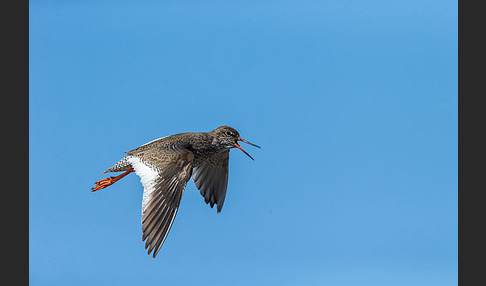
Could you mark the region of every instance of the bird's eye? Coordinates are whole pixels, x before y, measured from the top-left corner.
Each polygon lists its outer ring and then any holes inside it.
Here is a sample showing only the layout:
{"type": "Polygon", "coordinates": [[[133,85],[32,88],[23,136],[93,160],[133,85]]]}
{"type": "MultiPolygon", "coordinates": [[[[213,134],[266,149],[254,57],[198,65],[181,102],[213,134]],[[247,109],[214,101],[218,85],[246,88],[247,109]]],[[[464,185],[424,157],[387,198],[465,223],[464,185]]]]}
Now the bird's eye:
{"type": "Polygon", "coordinates": [[[233,136],[234,135],[231,131],[227,131],[226,130],[225,135],[229,136],[233,136]]]}

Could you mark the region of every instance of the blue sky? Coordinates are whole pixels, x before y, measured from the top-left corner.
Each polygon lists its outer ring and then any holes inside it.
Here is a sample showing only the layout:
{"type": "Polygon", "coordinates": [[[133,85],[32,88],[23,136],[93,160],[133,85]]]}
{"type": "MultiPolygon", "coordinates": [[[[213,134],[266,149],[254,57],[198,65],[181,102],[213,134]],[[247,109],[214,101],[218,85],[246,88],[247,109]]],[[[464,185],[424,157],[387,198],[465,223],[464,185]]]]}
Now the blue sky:
{"type": "Polygon", "coordinates": [[[141,284],[202,285],[457,285],[457,51],[457,1],[183,1],[30,1],[29,30],[29,142],[29,275],[31,285],[136,285],[141,284]],[[236,128],[244,138],[263,147],[243,146],[256,160],[252,161],[237,149],[231,151],[228,191],[221,214],[207,206],[191,180],[187,185],[176,220],[156,260],[147,255],[141,237],[141,200],[143,188],[135,173],[97,194],[89,191],[96,181],[106,177],[100,173],[112,165],[128,151],[154,139],[181,132],[209,131],[223,124],[236,128]]]}

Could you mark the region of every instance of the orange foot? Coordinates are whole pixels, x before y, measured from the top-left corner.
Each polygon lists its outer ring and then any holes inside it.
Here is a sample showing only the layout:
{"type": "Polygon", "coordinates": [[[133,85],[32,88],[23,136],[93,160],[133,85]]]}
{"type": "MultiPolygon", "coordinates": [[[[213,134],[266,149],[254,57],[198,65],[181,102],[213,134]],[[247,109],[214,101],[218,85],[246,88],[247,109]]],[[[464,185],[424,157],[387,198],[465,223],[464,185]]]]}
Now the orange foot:
{"type": "Polygon", "coordinates": [[[106,188],[106,187],[111,185],[116,182],[115,177],[111,177],[109,178],[108,178],[95,182],[96,184],[96,186],[92,188],[92,191],[95,191],[106,188]]]}
{"type": "Polygon", "coordinates": [[[127,171],[115,177],[112,176],[108,178],[95,182],[96,184],[96,186],[92,188],[92,191],[95,191],[103,189],[113,184],[125,176],[134,171],[134,169],[132,168],[127,171]]]}

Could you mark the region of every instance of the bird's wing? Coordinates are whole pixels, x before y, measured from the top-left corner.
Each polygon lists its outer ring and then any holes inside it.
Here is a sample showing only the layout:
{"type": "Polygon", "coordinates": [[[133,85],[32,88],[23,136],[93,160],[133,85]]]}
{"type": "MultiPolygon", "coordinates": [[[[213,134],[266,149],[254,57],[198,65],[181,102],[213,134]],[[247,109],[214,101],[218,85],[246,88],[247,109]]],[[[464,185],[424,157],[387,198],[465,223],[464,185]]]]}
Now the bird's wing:
{"type": "Polygon", "coordinates": [[[165,240],[170,229],[176,214],[187,182],[191,176],[192,170],[193,153],[187,149],[181,144],[174,144],[161,147],[148,149],[141,152],[129,153],[128,158],[137,175],[141,178],[141,182],[144,188],[142,206],[142,226],[143,236],[142,240],[146,241],[145,248],[148,249],[148,255],[154,249],[153,256],[155,258],[165,240]]]}
{"type": "Polygon", "coordinates": [[[217,212],[220,212],[223,206],[226,194],[228,179],[228,172],[229,150],[226,150],[221,152],[213,154],[203,161],[194,166],[193,175],[192,177],[196,186],[200,191],[201,195],[205,198],[205,202],[210,204],[211,208],[217,203],[217,212]]]}

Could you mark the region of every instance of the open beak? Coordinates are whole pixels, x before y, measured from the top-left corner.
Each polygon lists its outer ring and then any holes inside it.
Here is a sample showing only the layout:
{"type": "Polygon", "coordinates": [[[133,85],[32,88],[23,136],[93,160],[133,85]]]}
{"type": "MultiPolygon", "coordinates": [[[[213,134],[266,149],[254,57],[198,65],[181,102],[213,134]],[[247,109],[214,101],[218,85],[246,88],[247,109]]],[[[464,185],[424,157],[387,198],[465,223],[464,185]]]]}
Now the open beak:
{"type": "Polygon", "coordinates": [[[260,146],[256,145],[245,140],[239,137],[239,138],[235,140],[235,147],[241,150],[242,151],[253,160],[255,160],[251,157],[252,156],[248,154],[237,142],[237,141],[241,141],[258,148],[262,148],[260,146]]]}

